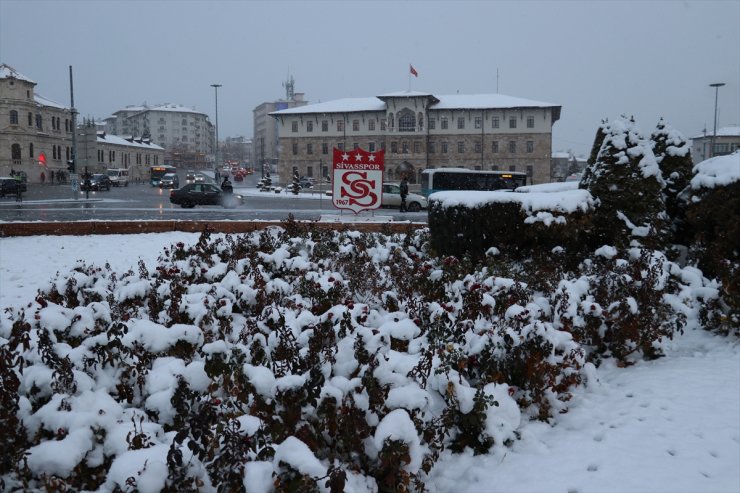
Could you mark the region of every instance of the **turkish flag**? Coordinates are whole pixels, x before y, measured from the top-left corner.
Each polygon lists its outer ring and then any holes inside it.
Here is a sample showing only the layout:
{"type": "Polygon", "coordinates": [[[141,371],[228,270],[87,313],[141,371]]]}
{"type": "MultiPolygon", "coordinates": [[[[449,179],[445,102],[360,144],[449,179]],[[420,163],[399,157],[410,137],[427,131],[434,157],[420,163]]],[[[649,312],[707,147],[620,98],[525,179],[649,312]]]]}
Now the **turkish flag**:
{"type": "Polygon", "coordinates": [[[46,167],[47,165],[47,160],[45,155],[42,151],[39,156],[39,165],[43,167],[46,167]]]}
{"type": "Polygon", "coordinates": [[[412,65],[410,65],[410,73],[416,77],[418,77],[418,73],[412,65]]]}

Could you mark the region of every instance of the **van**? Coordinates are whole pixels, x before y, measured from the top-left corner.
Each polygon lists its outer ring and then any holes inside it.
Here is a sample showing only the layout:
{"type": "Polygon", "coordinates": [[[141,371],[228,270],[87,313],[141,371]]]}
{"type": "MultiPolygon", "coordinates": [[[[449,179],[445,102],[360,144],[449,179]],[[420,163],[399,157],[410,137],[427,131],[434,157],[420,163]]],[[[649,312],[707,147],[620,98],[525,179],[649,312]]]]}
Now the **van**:
{"type": "Polygon", "coordinates": [[[118,187],[123,186],[127,187],[129,182],[129,170],[120,168],[118,169],[108,169],[107,174],[111,181],[111,185],[118,187]]]}

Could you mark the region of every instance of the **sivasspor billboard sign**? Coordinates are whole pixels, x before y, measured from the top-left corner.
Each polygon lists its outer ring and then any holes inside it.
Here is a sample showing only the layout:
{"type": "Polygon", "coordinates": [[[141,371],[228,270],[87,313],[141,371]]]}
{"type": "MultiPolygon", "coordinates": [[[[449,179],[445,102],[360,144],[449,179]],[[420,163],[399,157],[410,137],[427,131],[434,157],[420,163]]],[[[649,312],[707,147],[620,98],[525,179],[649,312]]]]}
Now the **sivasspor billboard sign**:
{"type": "Polygon", "coordinates": [[[384,166],[384,150],[373,152],[368,152],[358,148],[351,151],[344,151],[334,147],[333,154],[333,203],[336,208],[352,210],[356,214],[363,210],[376,209],[380,207],[382,199],[382,186],[384,166]]]}

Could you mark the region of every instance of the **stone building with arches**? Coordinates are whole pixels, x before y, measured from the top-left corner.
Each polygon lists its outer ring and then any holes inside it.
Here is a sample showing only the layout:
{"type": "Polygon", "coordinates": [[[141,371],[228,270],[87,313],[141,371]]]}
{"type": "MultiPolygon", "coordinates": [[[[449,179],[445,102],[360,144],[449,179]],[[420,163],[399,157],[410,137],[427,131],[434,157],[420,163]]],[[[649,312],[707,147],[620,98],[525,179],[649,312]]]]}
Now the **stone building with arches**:
{"type": "Polygon", "coordinates": [[[396,181],[405,176],[413,183],[418,182],[422,171],[427,168],[458,167],[485,170],[520,171],[528,174],[531,183],[549,183],[552,151],[552,126],[560,117],[561,105],[496,94],[464,95],[435,95],[425,92],[403,91],[372,97],[342,99],[281,110],[269,114],[277,120],[280,151],[278,169],[280,183],[289,183],[295,168],[300,175],[317,178],[331,176],[333,147],[350,150],[359,147],[371,152],[385,148],[385,180],[396,181]]]}

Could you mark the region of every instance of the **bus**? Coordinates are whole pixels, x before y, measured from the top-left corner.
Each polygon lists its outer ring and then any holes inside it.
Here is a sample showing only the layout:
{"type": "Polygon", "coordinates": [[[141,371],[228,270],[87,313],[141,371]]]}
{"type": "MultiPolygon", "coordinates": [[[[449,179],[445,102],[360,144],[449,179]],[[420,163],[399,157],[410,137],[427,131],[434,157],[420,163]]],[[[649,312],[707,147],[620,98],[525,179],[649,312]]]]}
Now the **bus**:
{"type": "Polygon", "coordinates": [[[513,190],[520,186],[526,185],[527,179],[527,174],[523,172],[505,171],[493,171],[473,170],[462,168],[438,168],[421,171],[421,191],[426,198],[432,193],[440,191],[456,191],[461,190],[474,191],[513,190]]]}
{"type": "Polygon", "coordinates": [[[165,165],[160,165],[156,166],[150,166],[150,184],[154,187],[159,186],[160,181],[163,176],[168,173],[177,173],[177,168],[173,166],[165,165]]]}

